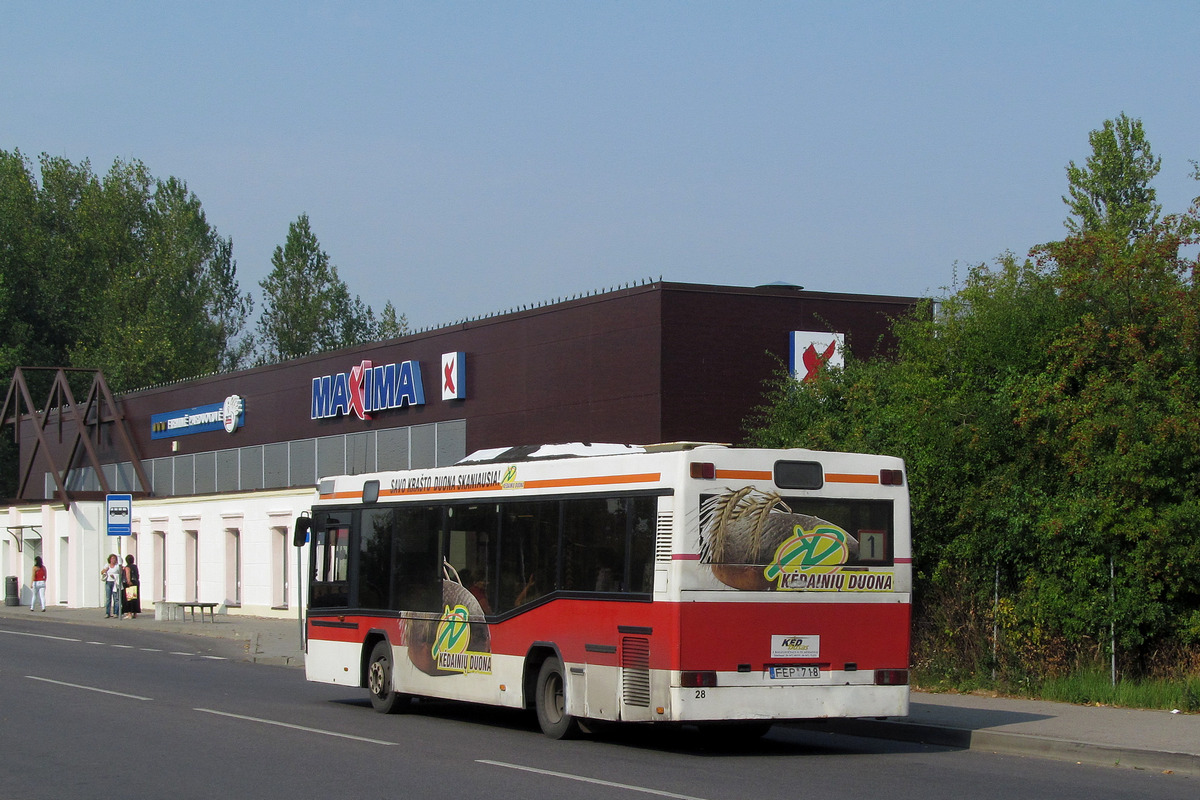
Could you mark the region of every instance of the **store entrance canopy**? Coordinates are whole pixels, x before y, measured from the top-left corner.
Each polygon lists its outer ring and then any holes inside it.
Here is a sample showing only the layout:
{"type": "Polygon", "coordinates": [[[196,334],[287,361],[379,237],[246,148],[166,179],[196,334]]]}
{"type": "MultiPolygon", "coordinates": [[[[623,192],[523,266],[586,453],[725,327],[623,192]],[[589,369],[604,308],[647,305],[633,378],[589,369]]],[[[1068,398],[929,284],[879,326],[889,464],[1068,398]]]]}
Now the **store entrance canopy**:
{"type": "Polygon", "coordinates": [[[36,539],[40,541],[42,537],[39,525],[21,525],[19,526],[6,526],[9,533],[13,538],[16,541],[18,552],[23,552],[23,541],[36,539]]]}

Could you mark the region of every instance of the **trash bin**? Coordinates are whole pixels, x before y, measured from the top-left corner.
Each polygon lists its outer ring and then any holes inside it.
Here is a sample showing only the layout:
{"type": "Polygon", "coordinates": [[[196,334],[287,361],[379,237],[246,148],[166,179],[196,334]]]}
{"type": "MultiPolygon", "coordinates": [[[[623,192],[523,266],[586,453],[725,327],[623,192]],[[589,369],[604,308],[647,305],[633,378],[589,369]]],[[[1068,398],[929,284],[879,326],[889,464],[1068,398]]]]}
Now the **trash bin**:
{"type": "Polygon", "coordinates": [[[19,593],[19,580],[17,576],[6,576],[5,583],[5,606],[16,606],[20,604],[19,593]]]}

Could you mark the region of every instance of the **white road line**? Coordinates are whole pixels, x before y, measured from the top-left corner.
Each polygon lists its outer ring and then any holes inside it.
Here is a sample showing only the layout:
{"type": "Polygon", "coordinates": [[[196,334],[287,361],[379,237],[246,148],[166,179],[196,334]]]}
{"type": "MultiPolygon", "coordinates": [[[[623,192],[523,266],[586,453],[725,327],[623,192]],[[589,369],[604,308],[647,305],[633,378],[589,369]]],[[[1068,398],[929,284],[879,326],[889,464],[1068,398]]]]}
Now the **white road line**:
{"type": "Polygon", "coordinates": [[[169,654],[173,655],[188,656],[194,655],[193,653],[187,652],[177,651],[173,651],[169,654]]]}
{"type": "MultiPolygon", "coordinates": [[[[135,646],[97,641],[85,640],[73,638],[0,629],[0,634],[29,637],[102,646],[109,646],[120,649],[139,649],[145,652],[164,652],[160,649],[150,648],[135,648],[135,646]]],[[[229,660],[224,657],[205,655],[199,657],[211,660],[229,660]]],[[[171,652],[172,655],[197,656],[198,654],[191,652],[171,652]]]]}
{"type": "Polygon", "coordinates": [[[477,760],[478,763],[496,766],[587,783],[616,788],[680,800],[703,800],[703,798],[648,788],[570,774],[502,762],[487,760],[477,760]]]}
{"type": "Polygon", "coordinates": [[[237,719],[282,727],[313,733],[364,742],[388,746],[397,746],[396,742],[385,741],[325,730],[276,721],[202,708],[194,708],[195,711],[237,719]]]}
{"type": "Polygon", "coordinates": [[[80,642],[83,640],[72,638],[24,632],[7,630],[0,629],[0,633],[18,636],[23,636],[69,642],[80,642]]]}
{"type": "Polygon", "coordinates": [[[82,685],[64,682],[36,676],[27,675],[26,678],[42,682],[73,688],[139,700],[148,701],[153,700],[151,698],[129,694],[82,685]]]}

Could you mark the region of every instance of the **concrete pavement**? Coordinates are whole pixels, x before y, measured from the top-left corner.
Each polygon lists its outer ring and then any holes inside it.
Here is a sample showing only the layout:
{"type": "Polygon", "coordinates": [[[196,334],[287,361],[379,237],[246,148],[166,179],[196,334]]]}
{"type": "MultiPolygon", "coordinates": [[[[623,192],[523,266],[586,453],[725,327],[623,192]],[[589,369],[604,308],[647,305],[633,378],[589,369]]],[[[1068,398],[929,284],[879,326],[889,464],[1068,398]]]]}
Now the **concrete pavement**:
{"type": "MultiPolygon", "coordinates": [[[[1200,715],[1163,711],[1084,706],[1042,701],[972,695],[913,693],[909,717],[884,720],[837,720],[796,724],[809,730],[923,743],[933,745],[1057,759],[1075,762],[1172,772],[1200,777],[1200,715]]],[[[90,626],[127,625],[140,629],[241,641],[245,661],[300,668],[304,667],[299,621],[295,619],[217,614],[214,622],[195,620],[171,621],[155,619],[153,613],[141,614],[137,620],[106,620],[101,609],[70,609],[52,606],[45,614],[20,606],[0,606],[0,625],[7,618],[43,619],[90,626]]]]}
{"type": "Polygon", "coordinates": [[[210,623],[207,613],[202,621],[199,614],[172,621],[156,619],[152,606],[147,604],[149,610],[134,620],[106,619],[102,608],[88,608],[82,609],[50,606],[45,613],[38,611],[30,612],[28,606],[0,606],[0,624],[6,618],[12,617],[49,620],[74,624],[104,627],[122,625],[144,631],[155,631],[192,636],[215,638],[243,643],[243,660],[258,663],[304,668],[300,623],[297,618],[273,618],[217,613],[210,623]]]}

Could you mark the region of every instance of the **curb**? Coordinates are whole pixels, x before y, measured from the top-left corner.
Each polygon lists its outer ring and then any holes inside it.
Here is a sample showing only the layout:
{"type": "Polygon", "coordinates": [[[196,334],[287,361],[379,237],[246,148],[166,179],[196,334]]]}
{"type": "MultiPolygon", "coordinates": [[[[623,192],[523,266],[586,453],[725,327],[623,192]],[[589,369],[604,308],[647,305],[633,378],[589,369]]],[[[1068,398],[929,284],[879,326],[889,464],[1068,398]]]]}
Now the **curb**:
{"type": "Polygon", "coordinates": [[[889,720],[831,719],[817,723],[798,723],[798,727],[808,730],[953,748],[1076,762],[1082,764],[1149,770],[1200,777],[1200,755],[1175,752],[1165,752],[1073,741],[1027,734],[1004,733],[991,730],[977,730],[935,726],[889,720]]]}

